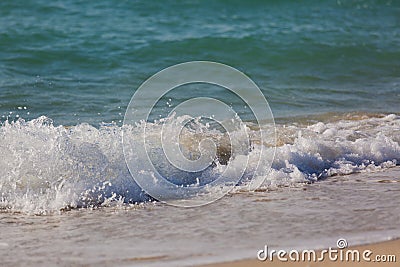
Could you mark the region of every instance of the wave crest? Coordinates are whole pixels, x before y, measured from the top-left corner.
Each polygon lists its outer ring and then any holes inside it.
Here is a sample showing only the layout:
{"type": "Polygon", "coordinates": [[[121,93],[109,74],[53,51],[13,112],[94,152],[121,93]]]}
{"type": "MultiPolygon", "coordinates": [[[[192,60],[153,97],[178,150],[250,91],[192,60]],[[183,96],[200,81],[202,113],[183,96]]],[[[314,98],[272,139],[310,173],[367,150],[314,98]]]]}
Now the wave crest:
{"type": "MultiPolygon", "coordinates": [[[[15,122],[4,122],[0,129],[0,209],[40,214],[67,208],[89,207],[119,203],[133,203],[151,200],[134,181],[126,166],[122,150],[121,137],[122,127],[105,124],[97,128],[85,123],[67,127],[53,125],[51,119],[43,116],[31,121],[19,120],[15,122]]],[[[318,122],[307,125],[295,122],[277,125],[278,141],[274,163],[263,185],[264,188],[289,185],[313,181],[335,175],[343,175],[363,171],[370,171],[394,166],[400,163],[400,138],[398,134],[400,127],[400,117],[393,114],[384,116],[360,118],[355,120],[346,117],[332,122],[318,122]]],[[[215,179],[224,169],[228,160],[233,164],[241,164],[241,157],[229,158],[230,144],[226,142],[225,134],[214,129],[208,130],[198,122],[199,127],[191,129],[182,140],[189,154],[196,156],[192,139],[213,138],[218,145],[218,156],[211,167],[190,177],[185,173],[176,172],[163,164],[163,158],[158,158],[159,167],[163,173],[177,180],[187,179],[196,181],[199,176],[209,181],[215,179]]],[[[249,162],[241,181],[240,188],[245,188],[248,179],[257,167],[257,156],[262,145],[268,152],[273,153],[272,144],[261,144],[257,139],[259,129],[253,129],[249,122],[249,134],[254,137],[249,148],[242,151],[249,154],[249,162]]],[[[150,133],[160,131],[161,127],[157,122],[150,125],[150,133]]],[[[168,118],[172,123],[180,118],[168,118]]],[[[138,129],[132,128],[132,137],[138,129]]],[[[140,171],[139,164],[136,171],[140,171]]]]}

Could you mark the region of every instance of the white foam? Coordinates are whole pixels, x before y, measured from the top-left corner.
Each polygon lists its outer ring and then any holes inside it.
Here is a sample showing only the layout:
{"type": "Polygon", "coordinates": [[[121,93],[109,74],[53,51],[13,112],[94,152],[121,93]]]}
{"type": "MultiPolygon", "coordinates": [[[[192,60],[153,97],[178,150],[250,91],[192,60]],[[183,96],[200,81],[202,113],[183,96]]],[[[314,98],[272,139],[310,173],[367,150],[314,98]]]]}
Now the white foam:
{"type": "MultiPolygon", "coordinates": [[[[114,125],[104,125],[98,128],[85,124],[69,127],[53,126],[52,121],[44,116],[31,121],[5,122],[0,129],[0,208],[31,213],[43,213],[55,211],[68,207],[88,207],[115,203],[144,201],[149,199],[143,191],[139,188],[130,175],[125,163],[121,143],[121,127],[114,125]]],[[[373,117],[356,120],[343,119],[335,122],[318,122],[309,126],[295,123],[277,126],[280,141],[272,168],[266,178],[263,187],[279,186],[314,181],[334,175],[343,175],[363,171],[372,171],[392,167],[400,163],[400,117],[393,114],[382,117],[373,117]]],[[[158,143],[154,142],[152,156],[163,174],[175,182],[206,183],[218,177],[227,166],[218,163],[200,173],[190,174],[174,169],[167,164],[158,143]]],[[[243,151],[249,155],[249,162],[242,181],[250,179],[257,167],[257,156],[260,152],[261,144],[253,141],[251,150],[243,151]]],[[[223,134],[213,130],[207,131],[203,128],[197,134],[214,138],[222,146],[226,146],[223,134]]],[[[155,123],[148,129],[156,136],[162,125],[155,123]]],[[[230,164],[243,164],[240,155],[230,161],[230,164]]],[[[137,155],[137,172],[140,172],[140,158],[146,155],[137,155]]],[[[132,138],[141,131],[132,128],[132,138]]],[[[272,147],[263,147],[272,155],[273,151],[272,147]]],[[[252,130],[250,134],[257,137],[257,130],[252,130]]]]}

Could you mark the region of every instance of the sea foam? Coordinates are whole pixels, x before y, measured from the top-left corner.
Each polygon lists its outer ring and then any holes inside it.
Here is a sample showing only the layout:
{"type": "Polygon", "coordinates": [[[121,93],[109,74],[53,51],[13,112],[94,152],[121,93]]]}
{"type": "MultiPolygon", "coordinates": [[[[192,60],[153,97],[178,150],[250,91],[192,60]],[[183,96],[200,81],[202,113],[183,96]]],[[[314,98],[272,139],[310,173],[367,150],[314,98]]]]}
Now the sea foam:
{"type": "MultiPolygon", "coordinates": [[[[136,203],[152,200],[135,182],[126,165],[121,142],[122,126],[104,124],[97,128],[85,123],[70,127],[54,126],[50,118],[40,117],[30,121],[19,120],[14,122],[4,122],[0,129],[0,209],[4,210],[39,214],[57,211],[67,208],[94,207],[116,203],[136,203]]],[[[300,183],[311,182],[337,175],[344,175],[358,172],[379,170],[395,166],[400,163],[400,116],[393,114],[382,116],[368,116],[361,118],[346,116],[334,121],[305,123],[293,122],[276,125],[277,136],[276,151],[272,145],[257,141],[257,129],[248,124],[249,134],[253,136],[251,147],[243,150],[243,156],[248,156],[249,161],[238,187],[244,190],[259,164],[263,165],[263,159],[259,163],[258,156],[262,147],[270,157],[275,155],[272,167],[264,178],[263,188],[294,185],[300,183]]],[[[191,133],[187,133],[183,150],[188,150],[190,155],[196,157],[196,150],[192,148],[193,136],[199,140],[205,137],[212,138],[217,145],[219,155],[211,166],[198,173],[188,173],[169,166],[162,154],[162,147],[155,141],[150,155],[160,173],[175,183],[208,182],[218,178],[228,164],[241,165],[245,157],[237,155],[233,158],[228,158],[230,145],[226,143],[225,133],[206,127],[197,122],[200,126],[191,129],[191,133]]],[[[149,133],[156,136],[162,128],[161,122],[148,124],[149,133]]],[[[138,160],[137,169],[132,171],[132,175],[141,171],[140,159],[147,155],[137,155],[138,160]]],[[[140,135],[140,125],[131,129],[132,137],[140,135]]],[[[260,128],[266,131],[272,126],[266,125],[260,128]]],[[[180,118],[170,118],[171,123],[180,118]]]]}

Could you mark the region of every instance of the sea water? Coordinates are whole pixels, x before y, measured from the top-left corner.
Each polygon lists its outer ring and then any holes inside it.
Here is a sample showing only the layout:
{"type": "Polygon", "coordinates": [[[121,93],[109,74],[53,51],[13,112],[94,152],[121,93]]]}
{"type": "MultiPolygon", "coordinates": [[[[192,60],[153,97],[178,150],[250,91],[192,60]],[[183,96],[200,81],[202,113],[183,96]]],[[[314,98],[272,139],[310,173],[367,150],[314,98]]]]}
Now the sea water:
{"type": "MultiPolygon", "coordinates": [[[[350,244],[372,242],[400,236],[399,222],[400,104],[400,7],[397,1],[310,1],[304,4],[293,1],[170,1],[159,3],[144,1],[100,1],[93,3],[78,1],[38,1],[23,3],[7,1],[0,2],[0,233],[0,255],[6,265],[16,265],[20,256],[23,264],[39,265],[64,261],[79,264],[126,265],[159,265],[160,261],[173,266],[252,257],[262,246],[293,248],[323,247],[333,244],[340,237],[347,237],[350,244]],[[254,146],[243,152],[250,159],[241,181],[226,197],[210,205],[193,209],[179,209],[154,201],[135,182],[126,166],[121,141],[123,117],[130,98],[142,82],[163,68],[190,60],[204,60],[222,62],[242,71],[255,81],[267,99],[275,118],[277,137],[266,145],[252,139],[254,146]],[[257,167],[260,145],[275,157],[270,171],[258,191],[249,191],[246,186],[257,167]]],[[[254,117],[244,103],[224,89],[209,85],[193,85],[174,91],[163,97],[155,107],[148,130],[155,135],[160,134],[161,124],[159,114],[164,114],[185,100],[200,96],[214,97],[229,104],[245,122],[251,136],[257,136],[260,130],[270,130],[270,125],[255,125],[254,117]]],[[[220,156],[214,165],[193,177],[165,166],[156,143],[154,158],[165,175],[177,182],[187,179],[214,180],[225,170],[228,158],[220,156]]],[[[212,138],[223,151],[229,150],[222,133],[200,122],[187,133],[186,149],[192,150],[193,136],[212,138]]],[[[180,117],[168,117],[167,122],[173,125],[180,117]]],[[[132,129],[132,138],[141,133],[138,129],[132,129]]],[[[141,171],[139,164],[133,173],[141,171]]]]}

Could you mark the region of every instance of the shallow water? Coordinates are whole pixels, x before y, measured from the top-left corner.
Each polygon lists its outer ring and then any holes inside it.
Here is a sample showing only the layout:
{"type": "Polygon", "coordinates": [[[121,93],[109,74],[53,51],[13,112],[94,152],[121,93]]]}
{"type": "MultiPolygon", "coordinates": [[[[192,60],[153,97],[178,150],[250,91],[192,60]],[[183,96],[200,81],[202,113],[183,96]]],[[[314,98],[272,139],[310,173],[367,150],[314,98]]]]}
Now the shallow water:
{"type": "Polygon", "coordinates": [[[396,167],[388,170],[333,177],[313,184],[306,184],[250,193],[237,191],[210,205],[192,209],[177,208],[158,203],[150,203],[130,207],[122,206],[109,207],[92,210],[74,210],[50,216],[32,216],[20,214],[0,213],[1,232],[0,253],[3,264],[7,266],[29,266],[61,264],[108,266],[159,266],[161,260],[163,266],[186,266],[203,263],[238,259],[246,257],[255,259],[257,251],[267,245],[272,249],[319,248],[328,246],[336,247],[336,239],[346,238],[349,245],[381,241],[400,236],[398,225],[400,210],[400,198],[393,196],[398,196],[400,191],[400,168],[396,167]]]}
{"type": "MultiPolygon", "coordinates": [[[[399,222],[400,106],[400,2],[387,0],[332,1],[299,3],[295,1],[169,1],[165,4],[146,1],[101,1],[94,3],[71,0],[50,2],[39,0],[27,3],[0,1],[0,257],[4,266],[70,264],[149,266],[169,265],[178,266],[251,257],[265,245],[277,248],[310,248],[334,245],[339,237],[347,238],[350,244],[373,242],[400,236],[399,222]],[[152,199],[138,186],[127,168],[121,141],[123,115],[131,97],[140,84],[156,72],[172,65],[191,60],[204,60],[221,62],[241,70],[256,82],[267,99],[275,116],[277,139],[270,121],[255,125],[254,115],[241,99],[221,87],[199,84],[178,87],[160,99],[150,117],[151,157],[160,172],[175,184],[203,184],[220,177],[228,165],[241,166],[245,155],[249,160],[242,178],[229,195],[210,205],[191,209],[179,209],[157,202],[147,202],[152,199]],[[243,120],[250,135],[250,144],[235,139],[241,150],[232,157],[225,133],[197,120],[183,132],[181,147],[189,158],[199,156],[196,147],[200,139],[211,138],[217,146],[217,156],[211,166],[200,172],[189,174],[173,168],[166,162],[158,137],[164,121],[172,130],[183,118],[171,116],[154,122],[184,101],[196,97],[213,97],[229,105],[243,120]],[[256,171],[261,149],[269,159],[275,154],[271,170],[267,157],[261,160],[264,182],[258,191],[249,190],[247,186],[256,171]],[[259,139],[260,132],[267,133],[267,139],[259,139]]],[[[145,156],[133,153],[133,175],[143,171],[141,163],[145,156]]],[[[129,129],[126,137],[134,142],[142,134],[140,125],[129,129]]]]}
{"type": "MultiPolygon", "coordinates": [[[[2,168],[2,194],[0,218],[1,227],[0,254],[5,265],[80,264],[100,265],[157,266],[162,261],[164,266],[182,266],[249,257],[255,258],[255,253],[265,245],[274,248],[319,248],[335,245],[337,238],[347,238],[349,245],[380,241],[400,236],[398,225],[399,216],[400,170],[398,166],[400,151],[398,135],[400,119],[397,115],[370,115],[359,113],[327,116],[331,119],[324,122],[303,118],[290,123],[277,124],[278,145],[274,162],[261,188],[250,192],[244,181],[251,176],[253,168],[252,153],[257,154],[257,148],[250,151],[250,160],[241,184],[237,185],[227,196],[209,205],[196,208],[179,208],[156,202],[129,204],[148,199],[129,174],[120,149],[119,126],[113,126],[97,129],[88,125],[79,125],[68,129],[51,125],[45,120],[7,124],[2,127],[3,148],[13,152],[3,155],[3,164],[15,161],[16,163],[2,168]],[[11,170],[8,166],[23,166],[11,170]],[[56,164],[48,164],[50,159],[56,164]]],[[[219,174],[224,165],[218,165],[202,173],[207,179],[219,174]]],[[[154,123],[152,130],[157,131],[160,127],[154,123]]],[[[163,171],[167,174],[169,169],[164,167],[163,171]]],[[[176,173],[172,177],[179,178],[176,173]]]]}

